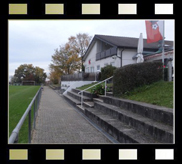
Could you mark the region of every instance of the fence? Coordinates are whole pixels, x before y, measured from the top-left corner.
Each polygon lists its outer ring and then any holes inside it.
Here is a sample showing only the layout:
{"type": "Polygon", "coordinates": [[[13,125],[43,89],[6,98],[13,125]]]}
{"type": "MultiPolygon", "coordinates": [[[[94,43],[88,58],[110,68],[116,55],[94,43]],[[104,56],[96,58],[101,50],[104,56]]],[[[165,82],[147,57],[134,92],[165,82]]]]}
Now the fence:
{"type": "Polygon", "coordinates": [[[95,80],[95,76],[96,76],[94,72],[93,73],[89,73],[83,72],[81,73],[74,74],[68,75],[62,75],[61,77],[61,81],[94,81],[95,80]]]}
{"type": "Polygon", "coordinates": [[[16,126],[14,130],[13,130],[9,139],[9,144],[16,143],[18,142],[18,138],[19,132],[28,114],[28,141],[30,144],[31,142],[31,128],[32,130],[31,125],[32,125],[31,118],[31,111],[32,105],[34,105],[33,110],[34,114],[33,112],[33,126],[35,130],[36,122],[37,113],[39,106],[42,90],[42,85],[39,90],[37,92],[33,99],[27,108],[25,112],[16,126]]]}

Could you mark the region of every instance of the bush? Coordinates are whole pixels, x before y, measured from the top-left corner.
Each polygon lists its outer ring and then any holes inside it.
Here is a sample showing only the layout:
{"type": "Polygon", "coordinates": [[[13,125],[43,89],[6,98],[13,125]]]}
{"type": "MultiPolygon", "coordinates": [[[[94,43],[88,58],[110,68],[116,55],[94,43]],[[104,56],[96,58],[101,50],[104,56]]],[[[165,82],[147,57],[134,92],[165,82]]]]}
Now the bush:
{"type": "Polygon", "coordinates": [[[168,68],[166,66],[164,69],[164,81],[168,81],[168,68]]]}
{"type": "Polygon", "coordinates": [[[97,85],[91,89],[91,93],[93,94],[102,95],[105,93],[105,89],[103,85],[99,84],[97,85]]]}
{"type": "Polygon", "coordinates": [[[116,69],[117,68],[111,65],[108,65],[104,67],[101,69],[101,81],[102,81],[112,76],[113,76],[113,74],[116,69]]]}
{"type": "MultiPolygon", "coordinates": [[[[97,85],[91,89],[91,93],[93,94],[100,95],[104,95],[105,93],[105,84],[99,84],[97,85]]],[[[106,86],[106,91],[109,92],[110,91],[110,87],[106,86]]]]}
{"type": "Polygon", "coordinates": [[[101,81],[101,72],[98,72],[96,75],[96,79],[97,81],[101,81]]]}
{"type": "Polygon", "coordinates": [[[134,88],[139,87],[143,85],[150,84],[154,82],[158,81],[162,79],[162,63],[160,62],[156,62],[148,62],[133,64],[124,66],[115,70],[113,80],[113,92],[114,96],[119,96],[128,92],[129,91],[133,90],[134,88]]]}
{"type": "Polygon", "coordinates": [[[89,73],[85,73],[84,71],[83,75],[83,79],[87,79],[89,77],[89,73]]]}

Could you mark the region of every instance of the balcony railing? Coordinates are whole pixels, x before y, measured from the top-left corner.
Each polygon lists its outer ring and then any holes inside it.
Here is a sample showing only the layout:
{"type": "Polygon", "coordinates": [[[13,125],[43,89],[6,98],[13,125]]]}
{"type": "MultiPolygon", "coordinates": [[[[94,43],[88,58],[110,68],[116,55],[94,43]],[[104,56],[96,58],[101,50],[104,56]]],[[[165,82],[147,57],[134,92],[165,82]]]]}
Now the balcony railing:
{"type": "Polygon", "coordinates": [[[112,47],[114,48],[111,48],[107,50],[105,50],[96,54],[96,61],[102,59],[109,57],[110,57],[117,54],[117,47],[112,47]]]}

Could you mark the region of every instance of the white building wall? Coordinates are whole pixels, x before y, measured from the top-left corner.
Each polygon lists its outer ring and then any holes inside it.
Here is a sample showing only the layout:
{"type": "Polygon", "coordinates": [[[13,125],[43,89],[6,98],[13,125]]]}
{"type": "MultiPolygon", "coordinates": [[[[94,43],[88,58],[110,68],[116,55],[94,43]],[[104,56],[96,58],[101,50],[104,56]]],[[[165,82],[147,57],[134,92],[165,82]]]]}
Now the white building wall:
{"type": "Polygon", "coordinates": [[[110,57],[96,61],[96,54],[98,53],[97,49],[98,51],[98,42],[95,42],[95,43],[92,48],[87,58],[84,63],[85,68],[85,72],[96,72],[98,70],[98,66],[100,68],[99,70],[107,65],[111,65],[110,64],[116,67],[120,67],[120,59],[116,57],[117,58],[112,59],[114,58],[110,57]],[[89,65],[89,61],[90,59],[90,63],[89,65]],[[93,68],[94,66],[94,70],[93,68]]]}
{"type": "Polygon", "coordinates": [[[135,54],[136,56],[137,50],[131,49],[125,49],[122,54],[122,66],[129,65],[127,64],[132,64],[136,63],[136,60],[133,60],[132,58],[135,54]]]}
{"type": "Polygon", "coordinates": [[[118,63],[120,62],[120,59],[118,58],[113,59],[112,57],[110,57],[100,60],[96,61],[96,66],[100,65],[98,66],[100,66],[100,71],[101,69],[101,68],[105,67],[107,65],[112,65],[116,67],[118,67],[118,63]]]}
{"type": "Polygon", "coordinates": [[[61,89],[66,90],[62,93],[65,94],[69,91],[71,91],[71,89],[75,89],[76,88],[84,85],[93,83],[93,81],[62,81],[61,84],[61,89]]]}
{"type": "MultiPolygon", "coordinates": [[[[85,61],[84,66],[85,64],[85,72],[96,72],[98,70],[98,66],[100,68],[99,70],[107,65],[112,65],[116,67],[121,67],[121,59],[115,56],[116,57],[110,57],[106,58],[96,61],[96,55],[98,52],[98,42],[95,42],[95,43],[92,48],[86,60],[85,61]],[[90,63],[89,65],[89,61],[90,59],[90,63]]],[[[122,53],[122,66],[130,64],[132,64],[136,63],[136,60],[133,60],[132,58],[137,52],[137,50],[129,49],[125,49],[122,53]]],[[[117,54],[120,58],[121,54],[122,48],[118,48],[117,53],[117,54]]]]}
{"type": "Polygon", "coordinates": [[[96,61],[92,61],[93,57],[89,59],[91,59],[91,63],[89,66],[88,62],[89,61],[85,61],[85,67],[86,65],[85,70],[85,72],[92,72],[91,71],[91,67],[94,67],[94,72],[98,70],[98,68],[100,68],[99,70],[107,65],[112,65],[116,67],[120,67],[120,59],[116,57],[117,58],[112,59],[114,58],[110,57],[96,61]],[[88,71],[88,67],[89,67],[89,71],[88,71]]]}
{"type": "Polygon", "coordinates": [[[96,59],[97,47],[97,43],[96,41],[92,48],[89,54],[84,63],[85,68],[85,72],[91,72],[91,67],[93,68],[94,66],[94,70],[92,70],[94,73],[96,69],[95,67],[96,63],[96,59]],[[90,59],[90,63],[89,65],[89,61],[90,59]]]}

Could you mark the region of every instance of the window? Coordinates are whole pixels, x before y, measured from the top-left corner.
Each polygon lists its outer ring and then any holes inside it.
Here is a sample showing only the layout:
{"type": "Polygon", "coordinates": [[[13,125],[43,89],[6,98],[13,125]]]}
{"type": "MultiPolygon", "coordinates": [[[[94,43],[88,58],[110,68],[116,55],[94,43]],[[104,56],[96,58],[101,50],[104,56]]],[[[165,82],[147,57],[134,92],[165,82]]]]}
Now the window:
{"type": "Polygon", "coordinates": [[[97,70],[100,70],[100,65],[97,65],[97,70]]]}
{"type": "Polygon", "coordinates": [[[108,65],[108,63],[106,63],[105,62],[104,67],[108,65]]]}
{"type": "Polygon", "coordinates": [[[115,63],[113,62],[111,62],[110,65],[115,66],[115,63]]]}
{"type": "Polygon", "coordinates": [[[91,67],[91,72],[94,72],[94,67],[91,67]]]}
{"type": "Polygon", "coordinates": [[[89,67],[87,67],[85,71],[85,72],[89,72],[89,67]]]}

